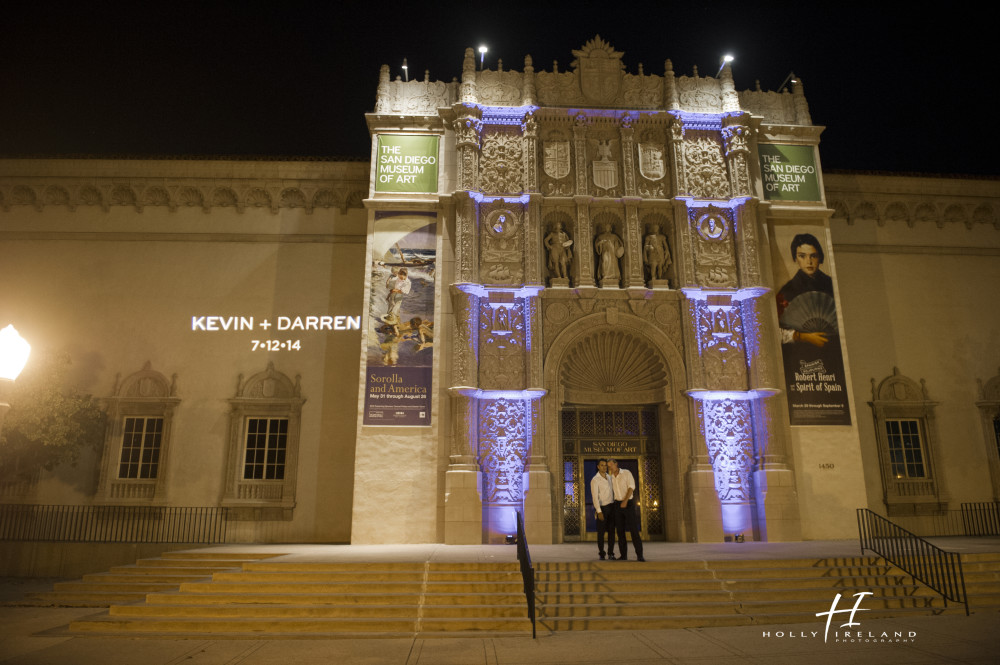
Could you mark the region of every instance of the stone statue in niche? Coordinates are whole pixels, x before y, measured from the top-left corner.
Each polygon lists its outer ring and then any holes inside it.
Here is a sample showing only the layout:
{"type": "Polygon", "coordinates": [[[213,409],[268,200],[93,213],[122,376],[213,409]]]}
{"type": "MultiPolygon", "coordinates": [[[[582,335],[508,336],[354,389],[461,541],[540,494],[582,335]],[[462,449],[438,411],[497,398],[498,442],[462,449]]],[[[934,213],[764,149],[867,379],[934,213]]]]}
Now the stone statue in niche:
{"type": "Polygon", "coordinates": [[[658,286],[669,287],[669,281],[667,277],[667,271],[672,262],[668,244],[665,236],[661,233],[659,224],[653,223],[648,228],[648,234],[644,237],[643,252],[643,259],[649,273],[649,284],[651,288],[658,286]]]}
{"type": "Polygon", "coordinates": [[[548,266],[551,286],[569,286],[569,270],[572,259],[572,245],[573,241],[565,231],[562,222],[556,222],[544,239],[544,245],[548,253],[548,266]]]}
{"type": "Polygon", "coordinates": [[[597,275],[601,288],[620,287],[620,271],[619,260],[624,254],[624,247],[621,239],[613,231],[612,225],[608,223],[603,223],[598,225],[599,234],[595,240],[594,247],[599,258],[597,275]]]}

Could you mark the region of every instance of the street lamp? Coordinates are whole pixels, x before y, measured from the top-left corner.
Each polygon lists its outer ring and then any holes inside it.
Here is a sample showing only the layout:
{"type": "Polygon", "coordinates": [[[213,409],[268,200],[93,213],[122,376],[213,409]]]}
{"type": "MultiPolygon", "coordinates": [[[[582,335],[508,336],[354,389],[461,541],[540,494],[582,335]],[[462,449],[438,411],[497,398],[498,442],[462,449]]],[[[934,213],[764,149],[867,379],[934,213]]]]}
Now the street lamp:
{"type": "Polygon", "coordinates": [[[11,324],[0,331],[0,432],[2,432],[3,422],[10,405],[7,401],[7,395],[11,386],[23,369],[30,353],[30,345],[18,333],[11,324]]]}

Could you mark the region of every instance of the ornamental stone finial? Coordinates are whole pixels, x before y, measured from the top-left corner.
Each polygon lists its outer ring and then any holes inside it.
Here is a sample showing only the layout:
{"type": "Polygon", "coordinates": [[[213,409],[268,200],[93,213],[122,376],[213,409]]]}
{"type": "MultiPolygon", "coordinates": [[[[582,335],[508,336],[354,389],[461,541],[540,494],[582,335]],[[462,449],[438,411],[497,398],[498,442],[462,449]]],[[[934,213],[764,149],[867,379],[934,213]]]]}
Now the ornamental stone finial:
{"type": "Polygon", "coordinates": [[[460,103],[473,104],[477,103],[476,84],[476,75],[475,52],[471,47],[466,49],[463,64],[463,68],[460,91],[460,103]]]}
{"type": "Polygon", "coordinates": [[[536,95],[534,69],[532,59],[530,55],[526,55],[524,61],[523,85],[522,94],[522,105],[528,106],[532,106],[536,104],[536,95]]]}
{"type": "Polygon", "coordinates": [[[664,90],[664,106],[669,110],[679,110],[680,106],[678,94],[676,89],[675,76],[673,69],[672,60],[666,59],[664,65],[664,77],[665,81],[664,90]]]}
{"type": "Polygon", "coordinates": [[[812,124],[807,102],[804,93],[804,88],[801,80],[792,71],[791,76],[793,97],[796,119],[797,123],[803,125],[810,125],[812,124]]]}
{"type": "Polygon", "coordinates": [[[380,113],[388,111],[390,103],[389,100],[390,72],[388,64],[383,64],[380,69],[379,80],[376,93],[376,97],[375,112],[380,113]]]}
{"type": "Polygon", "coordinates": [[[723,66],[720,72],[723,111],[728,112],[739,111],[739,99],[735,88],[731,66],[730,62],[724,62],[723,66]]]}

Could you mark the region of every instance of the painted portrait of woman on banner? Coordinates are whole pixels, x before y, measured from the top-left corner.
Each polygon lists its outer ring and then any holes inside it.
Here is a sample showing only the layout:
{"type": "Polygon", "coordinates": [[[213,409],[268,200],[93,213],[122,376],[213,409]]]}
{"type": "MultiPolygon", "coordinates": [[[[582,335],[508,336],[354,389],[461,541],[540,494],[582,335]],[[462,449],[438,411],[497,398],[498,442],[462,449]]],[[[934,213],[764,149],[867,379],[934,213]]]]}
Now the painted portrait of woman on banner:
{"type": "Polygon", "coordinates": [[[816,235],[826,235],[822,227],[776,227],[774,235],[776,247],[771,250],[779,252],[782,246],[789,248],[783,256],[774,256],[775,284],[783,283],[776,295],[790,421],[792,425],[849,425],[851,421],[843,359],[833,277],[823,269],[828,264],[823,242],[816,235]]]}

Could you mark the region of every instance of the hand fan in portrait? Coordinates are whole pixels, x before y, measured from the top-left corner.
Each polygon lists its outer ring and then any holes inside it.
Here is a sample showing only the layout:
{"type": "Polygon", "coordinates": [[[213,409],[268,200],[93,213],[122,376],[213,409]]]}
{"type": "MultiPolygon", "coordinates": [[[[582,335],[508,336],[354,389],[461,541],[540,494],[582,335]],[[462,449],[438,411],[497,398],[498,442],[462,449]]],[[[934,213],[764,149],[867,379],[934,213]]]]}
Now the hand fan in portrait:
{"type": "Polygon", "coordinates": [[[837,318],[834,298],[820,291],[810,291],[795,297],[784,311],[781,322],[782,327],[804,332],[822,332],[832,334],[837,334],[837,318]]]}

